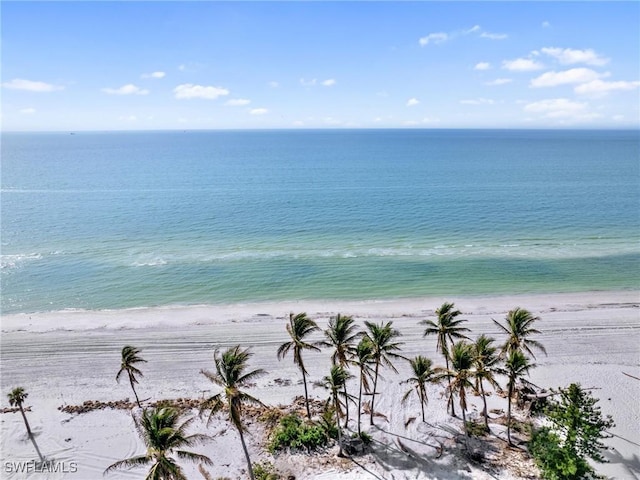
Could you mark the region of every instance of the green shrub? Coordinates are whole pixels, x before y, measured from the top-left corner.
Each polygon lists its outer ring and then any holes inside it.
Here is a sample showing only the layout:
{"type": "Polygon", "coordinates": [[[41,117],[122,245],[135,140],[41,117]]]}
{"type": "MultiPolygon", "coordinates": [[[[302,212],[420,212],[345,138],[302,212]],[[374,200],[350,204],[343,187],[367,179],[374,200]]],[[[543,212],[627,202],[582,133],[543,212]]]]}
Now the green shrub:
{"type": "Polygon", "coordinates": [[[365,445],[369,445],[373,440],[372,436],[370,435],[366,432],[362,431],[358,436],[358,433],[353,433],[351,437],[352,438],[360,438],[360,439],[364,444],[365,445]]]}
{"type": "Polygon", "coordinates": [[[488,432],[487,426],[483,422],[468,421],[466,424],[467,431],[470,437],[480,437],[485,436],[488,432]]]}
{"type": "Polygon", "coordinates": [[[268,462],[263,462],[261,463],[253,464],[253,468],[254,474],[256,480],[279,480],[280,476],[279,475],[272,464],[268,462]]]}
{"type": "Polygon", "coordinates": [[[285,416],[281,419],[279,424],[272,433],[271,439],[268,448],[271,453],[285,448],[298,449],[304,448],[310,450],[325,446],[327,445],[329,438],[327,434],[322,426],[304,422],[301,418],[294,414],[285,416]]]}

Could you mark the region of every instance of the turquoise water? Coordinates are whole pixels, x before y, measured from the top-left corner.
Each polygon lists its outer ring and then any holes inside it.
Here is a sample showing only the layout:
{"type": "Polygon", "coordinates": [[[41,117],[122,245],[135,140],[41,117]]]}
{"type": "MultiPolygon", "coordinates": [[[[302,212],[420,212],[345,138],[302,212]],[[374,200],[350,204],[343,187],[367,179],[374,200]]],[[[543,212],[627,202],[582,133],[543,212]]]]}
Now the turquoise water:
{"type": "Polygon", "coordinates": [[[70,308],[96,309],[291,299],[361,299],[457,294],[470,295],[630,289],[639,288],[640,137],[638,131],[321,130],[315,131],[268,131],[2,134],[2,305],[3,313],[46,311],[70,308]]]}

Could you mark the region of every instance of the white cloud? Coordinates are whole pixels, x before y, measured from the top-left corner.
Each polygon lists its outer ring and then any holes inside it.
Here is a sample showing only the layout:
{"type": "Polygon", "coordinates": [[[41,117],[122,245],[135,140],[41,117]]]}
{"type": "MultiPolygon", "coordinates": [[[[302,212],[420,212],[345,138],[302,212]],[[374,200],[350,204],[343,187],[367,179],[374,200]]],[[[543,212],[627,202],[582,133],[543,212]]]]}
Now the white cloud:
{"type": "Polygon", "coordinates": [[[14,79],[9,82],[1,83],[4,88],[12,89],[29,91],[34,92],[50,92],[58,90],[62,90],[64,87],[46,83],[44,82],[27,80],[23,79],[14,79]]]}
{"type": "Polygon", "coordinates": [[[543,118],[576,121],[580,121],[591,120],[599,117],[599,115],[588,111],[588,104],[569,100],[565,98],[558,98],[554,99],[548,99],[530,103],[524,106],[524,112],[540,114],[543,118]]]}
{"type": "Polygon", "coordinates": [[[479,62],[474,66],[474,70],[489,70],[491,67],[490,63],[486,62],[479,62]]]}
{"type": "Polygon", "coordinates": [[[502,62],[502,68],[511,71],[519,71],[523,72],[530,71],[535,71],[544,68],[544,65],[531,59],[523,58],[519,58],[514,60],[506,60],[502,62]]]}
{"type": "Polygon", "coordinates": [[[229,99],[225,104],[225,105],[230,106],[244,106],[249,104],[252,102],[248,99],[245,99],[240,98],[236,99],[229,99]]]}
{"type": "Polygon", "coordinates": [[[28,115],[36,113],[36,109],[34,108],[24,108],[18,111],[20,112],[18,113],[28,115]]]}
{"type": "Polygon", "coordinates": [[[482,32],[480,35],[481,38],[487,38],[493,40],[503,40],[509,37],[508,36],[507,34],[499,34],[486,32],[482,32]]]}
{"type": "Polygon", "coordinates": [[[547,28],[551,27],[551,26],[550,22],[546,21],[543,21],[541,25],[542,25],[543,28],[547,28]]]}
{"type": "Polygon", "coordinates": [[[149,78],[153,78],[158,79],[166,77],[166,73],[161,71],[154,71],[156,72],[141,74],[141,78],[145,79],[149,78]]]}
{"type": "Polygon", "coordinates": [[[513,80],[509,78],[498,78],[491,81],[485,82],[485,85],[490,86],[497,86],[507,84],[512,82],[513,80]]]}
{"type": "Polygon", "coordinates": [[[442,32],[435,33],[431,33],[428,35],[419,39],[419,44],[423,47],[431,43],[436,44],[441,44],[449,39],[449,34],[442,32]]]}
{"type": "Polygon", "coordinates": [[[629,91],[640,87],[640,81],[612,81],[610,82],[596,79],[589,82],[576,86],[574,90],[577,94],[596,96],[604,96],[613,91],[629,91]]]}
{"type": "Polygon", "coordinates": [[[559,63],[567,65],[579,63],[595,66],[601,66],[608,63],[609,59],[601,56],[591,49],[581,50],[566,48],[565,49],[552,47],[541,48],[541,52],[556,59],[559,63]]]}
{"type": "Polygon", "coordinates": [[[500,40],[505,39],[509,36],[506,34],[497,34],[484,31],[482,29],[479,25],[475,25],[467,30],[459,30],[448,33],[442,32],[437,32],[431,33],[426,36],[419,38],[419,44],[423,47],[432,44],[440,44],[461,36],[465,36],[473,34],[478,34],[479,37],[495,40],[500,40]]]}
{"type": "Polygon", "coordinates": [[[409,107],[415,106],[421,103],[420,102],[417,98],[416,98],[411,98],[407,101],[406,106],[409,107]]]}
{"type": "Polygon", "coordinates": [[[300,79],[300,84],[308,87],[317,85],[317,79],[306,80],[303,78],[300,79]]]}
{"type": "Polygon", "coordinates": [[[531,80],[530,86],[535,88],[544,87],[551,87],[568,84],[575,84],[589,82],[604,77],[609,76],[609,73],[599,73],[591,69],[585,68],[574,68],[568,70],[559,72],[553,71],[546,72],[538,77],[531,80]]]}
{"type": "Polygon", "coordinates": [[[143,89],[133,84],[128,84],[121,87],[115,89],[113,88],[104,88],[101,90],[105,93],[115,95],[133,95],[131,94],[140,95],[147,95],[149,92],[149,90],[143,89]]]}
{"type": "Polygon", "coordinates": [[[252,109],[248,112],[252,115],[263,115],[268,113],[268,109],[264,108],[254,108],[256,109],[252,109]]]}
{"type": "Polygon", "coordinates": [[[196,85],[192,84],[181,84],[174,88],[175,98],[178,99],[186,99],[201,98],[210,100],[214,100],[221,96],[225,96],[230,93],[228,89],[221,87],[196,85]]]}
{"type": "Polygon", "coordinates": [[[337,83],[335,79],[327,79],[322,82],[322,85],[328,87],[335,85],[337,83]]]}
{"type": "Polygon", "coordinates": [[[480,98],[476,98],[478,99],[462,100],[460,102],[461,104],[474,105],[491,105],[495,103],[492,99],[480,98]]]}
{"type": "Polygon", "coordinates": [[[278,88],[279,86],[279,82],[275,81],[270,81],[268,85],[272,88],[278,88]]]}

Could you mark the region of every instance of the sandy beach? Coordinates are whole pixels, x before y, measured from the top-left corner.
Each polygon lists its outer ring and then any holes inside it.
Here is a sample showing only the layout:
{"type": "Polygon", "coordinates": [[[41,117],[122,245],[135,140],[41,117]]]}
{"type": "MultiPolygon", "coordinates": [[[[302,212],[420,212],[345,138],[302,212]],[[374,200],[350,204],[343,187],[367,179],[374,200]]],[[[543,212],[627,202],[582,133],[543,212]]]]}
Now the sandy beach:
{"type": "MultiPolygon", "coordinates": [[[[29,393],[27,415],[44,456],[74,467],[74,472],[16,474],[8,471],[7,463],[32,460],[37,458],[19,413],[0,414],[2,434],[2,479],[42,478],[99,479],[109,464],[144,451],[136,435],[130,411],[105,409],[79,415],[63,413],[57,408],[90,400],[109,401],[133,398],[128,383],[115,381],[123,345],[135,345],[147,361],[138,390],[142,399],[200,398],[218,391],[199,371],[213,368],[213,349],[240,344],[255,353],[250,365],[268,371],[250,392],[268,405],[286,404],[302,392],[301,378],[290,357],[278,362],[275,351],[287,338],[285,323],[289,312],[306,312],[323,330],[335,313],[352,315],[361,326],[363,321],[392,320],[402,334],[404,356],[426,355],[438,365],[444,362],[436,351],[436,338],[424,337],[420,320],[434,317],[434,310],[445,301],[453,301],[467,319],[472,339],[485,332],[501,342],[503,338],[491,319],[502,321],[508,310],[520,305],[542,319],[535,325],[543,333],[537,338],[546,348],[549,356],[539,355],[530,380],[542,388],[564,387],[575,381],[594,391],[604,414],[611,414],[616,423],[606,456],[611,463],[598,466],[599,473],[618,479],[640,478],[640,382],[622,373],[640,377],[640,294],[635,291],[518,296],[429,298],[357,302],[290,302],[209,306],[195,306],[103,311],[71,311],[3,316],[1,344],[2,407],[8,407],[6,393],[20,385],[29,393]]],[[[373,452],[357,459],[336,461],[334,451],[307,457],[303,455],[273,457],[264,450],[261,424],[250,423],[249,448],[253,462],[265,460],[298,479],[365,478],[401,479],[523,478],[508,470],[494,471],[464,461],[446,429],[461,429],[461,421],[448,415],[441,385],[428,386],[427,424],[417,420],[405,427],[410,417],[419,417],[419,406],[415,398],[404,406],[399,401],[408,387],[400,382],[409,376],[407,362],[398,362],[399,375],[386,369],[376,409],[388,417],[378,421],[373,452]],[[445,445],[441,457],[432,446],[436,437],[445,445]]],[[[207,431],[214,439],[195,450],[212,458],[215,467],[207,467],[212,477],[243,478],[244,460],[237,433],[223,420],[214,422],[207,431]]],[[[318,381],[329,372],[329,349],[319,353],[304,353],[311,382],[318,381]]],[[[104,478],[141,478],[145,469],[113,472],[104,478]]],[[[506,399],[493,395],[490,408],[506,409],[506,399]]],[[[188,478],[203,478],[194,465],[184,464],[188,478]]],[[[329,395],[322,388],[310,388],[311,397],[323,400],[329,395]]],[[[473,396],[470,416],[479,416],[481,400],[473,396]]],[[[206,431],[204,424],[197,420],[193,431],[206,431]]]]}

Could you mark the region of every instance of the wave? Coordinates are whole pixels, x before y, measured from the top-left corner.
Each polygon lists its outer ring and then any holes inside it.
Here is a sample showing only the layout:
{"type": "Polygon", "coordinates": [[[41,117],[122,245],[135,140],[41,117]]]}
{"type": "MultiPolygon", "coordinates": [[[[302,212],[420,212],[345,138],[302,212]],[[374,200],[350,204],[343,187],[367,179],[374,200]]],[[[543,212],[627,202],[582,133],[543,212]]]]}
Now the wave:
{"type": "Polygon", "coordinates": [[[583,243],[552,243],[546,244],[537,242],[532,244],[513,243],[480,245],[474,244],[448,245],[439,245],[428,247],[403,246],[399,247],[320,248],[300,249],[242,249],[231,251],[221,251],[213,253],[199,252],[161,253],[157,252],[141,253],[128,256],[127,267],[154,267],[178,264],[211,263],[225,263],[259,261],[293,261],[308,260],[396,258],[400,259],[453,257],[466,258],[518,258],[541,259],[586,258],[631,254],[640,254],[638,248],[629,244],[590,245],[587,249],[583,243]]]}
{"type": "Polygon", "coordinates": [[[26,262],[43,259],[43,255],[39,253],[28,253],[26,254],[16,254],[0,255],[0,269],[12,269],[17,268],[21,266],[26,262]]]}

